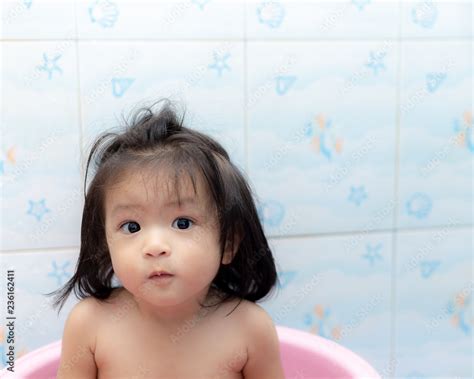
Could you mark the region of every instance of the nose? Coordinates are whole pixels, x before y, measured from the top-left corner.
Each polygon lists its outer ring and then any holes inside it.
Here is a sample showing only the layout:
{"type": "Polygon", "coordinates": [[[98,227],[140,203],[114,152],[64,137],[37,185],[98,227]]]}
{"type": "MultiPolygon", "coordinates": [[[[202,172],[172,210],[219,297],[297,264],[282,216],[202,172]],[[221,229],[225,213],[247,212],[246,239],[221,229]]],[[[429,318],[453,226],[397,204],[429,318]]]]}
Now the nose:
{"type": "Polygon", "coordinates": [[[147,231],[143,247],[143,252],[144,256],[148,257],[152,257],[162,255],[170,255],[171,250],[166,233],[164,231],[157,228],[153,228],[147,231]]]}

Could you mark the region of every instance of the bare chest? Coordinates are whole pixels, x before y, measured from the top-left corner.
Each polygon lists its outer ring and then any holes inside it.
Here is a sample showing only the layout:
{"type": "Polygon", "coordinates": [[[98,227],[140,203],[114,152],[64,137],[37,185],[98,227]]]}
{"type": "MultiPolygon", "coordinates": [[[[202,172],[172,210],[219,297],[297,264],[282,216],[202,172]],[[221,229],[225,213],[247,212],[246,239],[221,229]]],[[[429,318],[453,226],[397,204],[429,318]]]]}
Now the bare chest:
{"type": "Polygon", "coordinates": [[[213,329],[196,326],[178,329],[171,333],[164,334],[151,328],[128,322],[112,322],[102,328],[97,338],[95,356],[98,372],[98,378],[103,379],[131,378],[135,379],[154,378],[158,379],[185,378],[216,378],[242,378],[241,372],[247,359],[246,344],[237,328],[232,328],[224,324],[231,321],[221,321],[214,324],[213,329]]]}

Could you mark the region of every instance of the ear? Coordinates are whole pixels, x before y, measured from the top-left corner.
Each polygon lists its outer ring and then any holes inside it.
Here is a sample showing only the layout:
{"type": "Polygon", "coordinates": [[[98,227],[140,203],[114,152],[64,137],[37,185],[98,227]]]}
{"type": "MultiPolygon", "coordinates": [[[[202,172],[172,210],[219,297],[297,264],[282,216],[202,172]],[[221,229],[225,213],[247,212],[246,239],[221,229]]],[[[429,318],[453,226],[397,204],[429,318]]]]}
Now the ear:
{"type": "Polygon", "coordinates": [[[239,233],[237,233],[234,238],[234,244],[233,248],[231,245],[231,241],[227,240],[226,245],[224,252],[224,255],[222,260],[222,264],[230,264],[235,256],[242,240],[242,235],[239,233]]]}

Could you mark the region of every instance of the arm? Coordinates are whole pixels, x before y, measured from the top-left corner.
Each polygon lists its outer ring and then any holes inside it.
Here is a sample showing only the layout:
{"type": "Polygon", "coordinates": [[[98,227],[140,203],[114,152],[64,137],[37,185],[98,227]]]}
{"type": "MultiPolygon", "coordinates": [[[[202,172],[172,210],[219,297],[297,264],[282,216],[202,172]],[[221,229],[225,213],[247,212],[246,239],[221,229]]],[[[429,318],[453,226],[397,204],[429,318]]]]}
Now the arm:
{"type": "Polygon", "coordinates": [[[284,372],[282,367],[280,354],[279,341],[276,329],[271,318],[264,309],[257,305],[249,313],[246,323],[248,332],[247,340],[249,341],[247,349],[247,361],[243,369],[243,376],[247,379],[285,379],[284,372]]]}
{"type": "Polygon", "coordinates": [[[71,311],[66,321],[62,341],[62,346],[60,363],[57,375],[57,379],[91,379],[97,377],[97,369],[94,358],[95,344],[95,340],[93,316],[94,303],[92,298],[86,298],[75,305],[71,311]]]}

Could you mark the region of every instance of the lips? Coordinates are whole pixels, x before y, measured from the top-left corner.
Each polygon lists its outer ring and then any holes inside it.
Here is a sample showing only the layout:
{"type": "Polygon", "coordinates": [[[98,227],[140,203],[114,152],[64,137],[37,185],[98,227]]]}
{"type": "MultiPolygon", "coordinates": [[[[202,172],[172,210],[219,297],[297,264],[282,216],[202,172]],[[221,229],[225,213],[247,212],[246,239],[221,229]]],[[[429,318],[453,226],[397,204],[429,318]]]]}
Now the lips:
{"type": "Polygon", "coordinates": [[[155,270],[150,274],[149,278],[158,277],[173,276],[172,274],[164,270],[155,270]]]}

